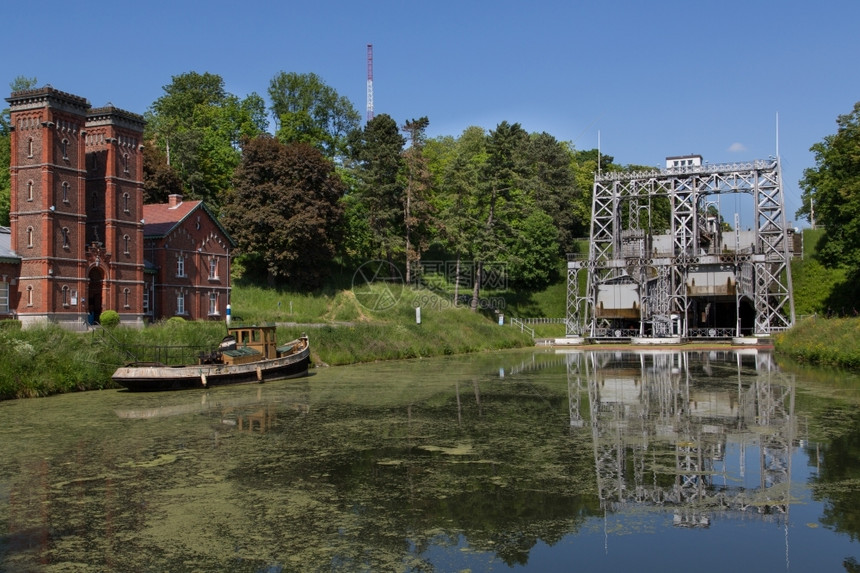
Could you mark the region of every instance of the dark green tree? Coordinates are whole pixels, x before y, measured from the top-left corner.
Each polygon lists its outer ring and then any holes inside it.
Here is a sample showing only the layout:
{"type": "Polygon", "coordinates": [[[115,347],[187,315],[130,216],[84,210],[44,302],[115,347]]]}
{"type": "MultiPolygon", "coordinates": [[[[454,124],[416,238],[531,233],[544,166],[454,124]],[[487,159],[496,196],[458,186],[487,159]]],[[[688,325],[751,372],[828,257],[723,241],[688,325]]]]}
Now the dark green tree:
{"type": "Polygon", "coordinates": [[[181,194],[183,190],[183,184],[181,178],[174,168],[167,163],[165,152],[155,145],[148,145],[144,147],[143,158],[144,184],[144,204],[166,203],[170,194],[181,194]]]}
{"type": "Polygon", "coordinates": [[[560,246],[558,255],[563,256],[574,249],[574,239],[581,236],[589,218],[584,218],[570,206],[582,201],[584,194],[576,185],[575,174],[571,166],[572,155],[567,146],[556,140],[552,135],[545,133],[531,134],[520,158],[524,164],[523,169],[527,174],[525,189],[531,196],[536,206],[550,216],[557,231],[553,234],[560,246]]]}
{"type": "Polygon", "coordinates": [[[276,137],[283,142],[305,142],[319,148],[327,157],[337,160],[342,158],[345,151],[347,135],[359,127],[361,116],[346,97],[341,96],[318,76],[312,73],[305,74],[287,73],[282,71],[271,80],[268,92],[272,103],[271,110],[276,120],[277,129],[276,137]]]}
{"type": "Polygon", "coordinates": [[[487,160],[482,166],[482,188],[474,204],[477,209],[478,218],[483,221],[474,238],[474,279],[471,306],[472,311],[478,310],[481,287],[488,276],[487,263],[504,261],[505,238],[510,234],[512,220],[518,216],[517,209],[522,203],[525,194],[522,189],[522,165],[518,161],[518,154],[524,147],[528,140],[528,135],[518,123],[510,124],[505,121],[487,136],[487,160]]]}
{"type": "Polygon", "coordinates": [[[319,287],[327,276],[341,236],[343,211],[340,201],[346,189],[332,162],[312,146],[302,143],[285,145],[267,135],[247,141],[243,149],[242,160],[236,171],[233,190],[228,196],[222,215],[225,226],[237,242],[241,253],[256,255],[262,262],[272,284],[277,277],[282,277],[295,287],[319,287]]]}
{"type": "Polygon", "coordinates": [[[402,253],[404,248],[404,213],[402,200],[404,187],[401,175],[403,160],[402,152],[405,141],[399,132],[396,122],[386,114],[380,114],[367,123],[363,130],[357,130],[351,133],[349,139],[350,156],[355,165],[356,185],[355,193],[368,217],[368,225],[373,235],[374,249],[393,266],[396,257],[402,253]]]}
{"type": "Polygon", "coordinates": [[[803,190],[803,206],[797,211],[796,216],[810,218],[814,208],[816,225],[824,226],[824,234],[818,245],[818,257],[828,267],[846,266],[856,275],[860,269],[860,102],[857,102],[851,113],[838,116],[837,121],[838,131],[811,147],[815,160],[815,167],[805,169],[800,185],[803,190]]]}

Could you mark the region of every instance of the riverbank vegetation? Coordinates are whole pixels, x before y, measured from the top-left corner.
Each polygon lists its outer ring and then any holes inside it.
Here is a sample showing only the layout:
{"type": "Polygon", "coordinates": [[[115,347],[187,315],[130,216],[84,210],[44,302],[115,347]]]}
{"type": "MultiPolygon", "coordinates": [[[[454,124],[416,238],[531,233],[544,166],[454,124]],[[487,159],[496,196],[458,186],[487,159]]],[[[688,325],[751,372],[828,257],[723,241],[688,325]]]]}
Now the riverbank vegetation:
{"type": "MultiPolygon", "coordinates": [[[[374,284],[351,290],[325,290],[303,293],[239,284],[233,291],[235,317],[246,322],[278,322],[278,339],[285,342],[305,332],[310,336],[313,366],[345,365],[360,362],[426,357],[486,351],[528,346],[533,342],[529,335],[507,326],[500,326],[493,311],[473,313],[464,305],[454,305],[452,299],[421,289],[374,284]],[[420,323],[416,320],[416,303],[421,303],[420,323]]],[[[156,360],[171,364],[194,362],[199,352],[213,349],[225,334],[224,322],[187,322],[180,319],[171,319],[140,329],[120,326],[112,329],[97,328],[86,333],[74,333],[52,325],[21,330],[16,322],[6,321],[0,331],[0,399],[42,396],[66,392],[115,388],[110,377],[117,366],[134,360],[156,360]]]]}

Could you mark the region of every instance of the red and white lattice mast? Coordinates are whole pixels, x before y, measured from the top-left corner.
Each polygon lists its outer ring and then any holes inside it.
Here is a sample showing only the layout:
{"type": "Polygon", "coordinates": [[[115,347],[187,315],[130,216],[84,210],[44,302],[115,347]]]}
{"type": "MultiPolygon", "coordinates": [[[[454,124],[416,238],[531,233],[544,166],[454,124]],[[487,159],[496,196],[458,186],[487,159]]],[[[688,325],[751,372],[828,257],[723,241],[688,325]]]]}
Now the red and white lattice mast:
{"type": "Polygon", "coordinates": [[[373,49],[372,44],[367,44],[367,122],[371,121],[373,118],[373,49]]]}

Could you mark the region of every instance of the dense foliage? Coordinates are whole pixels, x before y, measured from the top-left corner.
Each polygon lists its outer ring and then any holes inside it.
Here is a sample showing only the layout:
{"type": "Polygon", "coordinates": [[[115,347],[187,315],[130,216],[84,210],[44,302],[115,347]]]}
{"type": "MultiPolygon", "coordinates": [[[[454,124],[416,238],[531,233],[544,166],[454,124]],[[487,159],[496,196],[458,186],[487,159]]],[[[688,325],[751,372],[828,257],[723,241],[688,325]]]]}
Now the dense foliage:
{"type": "MultiPolygon", "coordinates": [[[[223,77],[212,73],[189,72],[174,76],[145,113],[144,202],[163,203],[171,193],[206,201],[228,230],[241,245],[243,256],[237,269],[264,269],[271,280],[299,289],[319,284],[332,264],[354,269],[371,260],[387,260],[392,276],[403,276],[413,285],[428,279],[426,265],[443,270],[433,277],[454,285],[454,296],[471,294],[471,307],[478,309],[483,291],[501,286],[539,290],[556,279],[564,254],[575,249],[575,239],[588,234],[593,173],[600,162],[603,170],[620,169],[610,156],[591,150],[578,150],[546,133],[528,133],[518,123],[502,122],[490,131],[474,125],[458,136],[427,138],[428,117],[398,121],[382,112],[362,126],[354,105],[315,74],[278,72],[268,86],[269,107],[256,92],[241,98],[226,91],[223,77]],[[274,137],[264,138],[273,118],[274,137]]],[[[8,223],[9,195],[8,113],[0,125],[0,224],[8,223]]],[[[19,79],[12,89],[34,87],[35,80],[19,79]]]]}
{"type": "Polygon", "coordinates": [[[270,277],[282,276],[300,287],[319,287],[325,277],[339,241],[343,209],[339,201],[344,192],[344,185],[336,173],[333,164],[316,149],[305,143],[283,144],[271,137],[261,136],[247,142],[243,151],[242,160],[235,173],[235,189],[228,195],[223,210],[223,220],[237,242],[241,253],[260,255],[270,277]]]}
{"type": "Polygon", "coordinates": [[[860,268],[860,102],[858,102],[851,113],[838,116],[837,121],[838,130],[810,148],[815,157],[815,167],[806,169],[800,184],[804,191],[803,197],[804,203],[796,215],[810,218],[814,208],[816,223],[825,228],[825,233],[819,246],[819,256],[824,263],[830,266],[848,265],[853,268],[860,268]]]}

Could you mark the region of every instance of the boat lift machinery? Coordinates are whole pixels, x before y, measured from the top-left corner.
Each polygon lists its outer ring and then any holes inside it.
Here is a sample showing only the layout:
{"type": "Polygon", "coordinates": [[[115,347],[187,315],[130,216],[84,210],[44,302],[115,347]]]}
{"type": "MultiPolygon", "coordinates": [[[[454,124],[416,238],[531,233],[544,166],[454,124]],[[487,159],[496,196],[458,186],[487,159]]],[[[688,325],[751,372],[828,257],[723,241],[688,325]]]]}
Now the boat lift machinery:
{"type": "Polygon", "coordinates": [[[641,172],[611,172],[595,175],[588,256],[569,255],[566,336],[595,339],[620,338],[729,338],[745,336],[766,336],[790,328],[795,322],[790,263],[793,229],[787,228],[781,171],[778,159],[726,164],[702,165],[700,160],[658,170],[641,172]],[[733,230],[722,223],[720,212],[713,210],[714,197],[724,194],[749,194],[754,206],[754,226],[742,232],[736,212],[733,230]],[[668,210],[668,229],[651,229],[651,212],[657,204],[668,210]]]}

